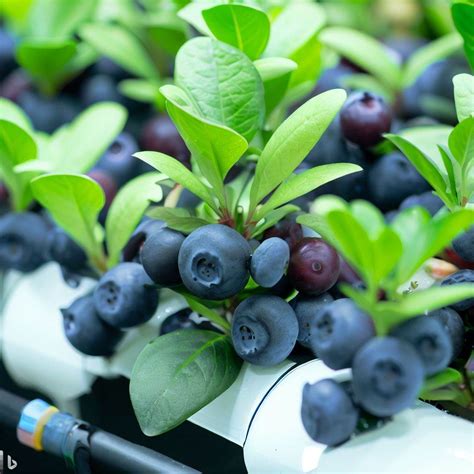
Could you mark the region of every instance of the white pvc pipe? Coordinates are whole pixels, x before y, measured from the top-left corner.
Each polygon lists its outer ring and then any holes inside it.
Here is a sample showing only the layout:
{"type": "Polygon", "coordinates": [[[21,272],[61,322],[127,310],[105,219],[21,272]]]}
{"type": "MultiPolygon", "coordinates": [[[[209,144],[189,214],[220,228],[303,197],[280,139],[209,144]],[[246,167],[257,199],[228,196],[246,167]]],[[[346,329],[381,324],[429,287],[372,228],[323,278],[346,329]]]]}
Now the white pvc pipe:
{"type": "MultiPolygon", "coordinates": [[[[421,402],[414,408],[403,412],[382,428],[359,436],[339,447],[332,449],[314,442],[307,436],[300,418],[301,395],[304,383],[312,383],[326,377],[349,378],[349,371],[334,372],[317,359],[296,367],[288,361],[274,368],[263,368],[245,364],[235,383],[221,396],[190,418],[192,422],[243,447],[246,465],[249,473],[334,472],[434,472],[438,471],[472,473],[474,437],[473,425],[464,420],[449,415],[421,402]]],[[[185,307],[185,302],[170,291],[162,291],[159,309],[150,322],[127,333],[115,356],[109,359],[84,356],[72,348],[64,336],[59,308],[68,305],[75,299],[91,289],[93,282],[84,280],[78,289],[70,289],[63,283],[56,265],[47,265],[33,274],[22,277],[7,300],[4,310],[4,362],[11,376],[21,385],[39,390],[63,405],[88,392],[95,377],[129,376],[137,355],[146,344],[158,335],[161,322],[169,315],[185,307]]]]}

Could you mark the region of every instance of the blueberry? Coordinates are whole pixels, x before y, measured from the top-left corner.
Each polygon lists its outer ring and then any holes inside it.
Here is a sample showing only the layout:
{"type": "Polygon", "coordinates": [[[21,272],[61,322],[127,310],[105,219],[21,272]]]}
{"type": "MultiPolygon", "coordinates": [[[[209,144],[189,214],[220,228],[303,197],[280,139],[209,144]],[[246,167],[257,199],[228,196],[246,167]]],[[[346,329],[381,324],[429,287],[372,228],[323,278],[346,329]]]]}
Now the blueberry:
{"type": "Polygon", "coordinates": [[[403,200],[399,208],[401,210],[414,207],[419,206],[425,208],[433,217],[444,205],[441,199],[431,191],[428,191],[423,193],[410,196],[403,200]]]}
{"type": "Polygon", "coordinates": [[[130,77],[130,75],[120,66],[107,57],[102,57],[93,65],[92,69],[93,73],[101,75],[112,77],[115,81],[119,81],[130,77]]]}
{"type": "Polygon", "coordinates": [[[454,251],[464,260],[470,263],[474,263],[474,226],[471,226],[467,231],[463,233],[453,241],[452,246],[454,251]]]}
{"type": "Polygon", "coordinates": [[[319,238],[304,238],[292,249],[288,271],[289,278],[295,289],[307,294],[316,295],[323,293],[330,289],[336,282],[339,276],[340,268],[340,260],[338,255],[334,248],[319,238]]]}
{"type": "Polygon", "coordinates": [[[42,96],[35,92],[26,90],[18,99],[19,104],[30,118],[35,130],[42,131],[48,133],[52,133],[61,126],[72,121],[77,116],[80,111],[80,107],[77,101],[70,97],[61,95],[53,98],[49,98],[42,96]]]}
{"type": "Polygon", "coordinates": [[[47,243],[49,227],[44,218],[37,214],[29,212],[24,213],[9,213],[0,218],[0,268],[5,269],[12,269],[24,272],[30,272],[35,270],[46,262],[47,243]]]}
{"type": "Polygon", "coordinates": [[[123,261],[135,261],[140,263],[139,255],[144,243],[145,243],[149,236],[159,231],[165,224],[162,220],[149,219],[147,218],[141,222],[133,233],[122,252],[123,261]]]}
{"type": "Polygon", "coordinates": [[[140,140],[142,149],[161,152],[177,159],[183,163],[188,165],[190,158],[190,153],[178,132],[177,128],[168,116],[164,115],[160,115],[149,120],[144,126],[143,132],[140,140]]]}
{"type": "Polygon", "coordinates": [[[282,239],[286,241],[291,249],[303,238],[303,233],[302,226],[296,222],[294,216],[290,216],[280,221],[274,226],[266,230],[263,235],[264,239],[268,239],[272,237],[277,237],[282,239]]]}
{"type": "Polygon", "coordinates": [[[359,350],[355,356],[352,366],[352,385],[356,401],[366,410],[373,415],[383,417],[391,416],[412,405],[415,401],[424,381],[424,370],[423,363],[412,345],[402,340],[391,337],[378,337],[372,339],[359,350]]]}
{"type": "Polygon", "coordinates": [[[18,102],[20,98],[24,93],[32,88],[32,84],[31,80],[27,75],[22,69],[16,69],[3,79],[3,81],[0,81],[0,96],[8,99],[16,103],[18,102]]]}
{"type": "Polygon", "coordinates": [[[281,279],[285,272],[289,262],[290,252],[289,247],[286,241],[277,237],[273,237],[262,242],[255,251],[251,259],[250,271],[252,276],[256,283],[265,288],[270,288],[276,285],[281,279]]]}
{"type": "Polygon", "coordinates": [[[187,189],[183,188],[181,192],[177,202],[176,207],[188,209],[193,210],[202,202],[197,196],[187,189]]]}
{"type": "Polygon", "coordinates": [[[118,265],[103,275],[99,281],[94,291],[94,304],[97,312],[104,321],[116,328],[128,328],[145,323],[154,315],[158,304],[158,292],[140,264],[132,262],[126,262],[118,265]]]}
{"type": "Polygon", "coordinates": [[[177,330],[184,329],[197,329],[198,325],[190,319],[191,310],[187,308],[170,315],[163,322],[160,329],[160,335],[167,334],[177,330]]]}
{"type": "Polygon", "coordinates": [[[393,152],[378,159],[369,171],[368,178],[369,193],[374,204],[384,211],[392,210],[397,208],[406,197],[429,190],[430,186],[421,176],[409,161],[400,152],[393,152]]]}
{"type": "Polygon", "coordinates": [[[415,317],[404,322],[395,327],[391,332],[391,336],[401,339],[411,344],[417,352],[423,363],[425,370],[427,376],[433,375],[445,369],[451,361],[453,356],[453,350],[452,341],[449,334],[446,330],[441,322],[434,318],[423,315],[415,317]]]}
{"type": "Polygon", "coordinates": [[[105,223],[105,219],[110,206],[118,191],[118,185],[114,178],[106,171],[96,168],[87,173],[89,177],[93,179],[100,185],[104,192],[105,196],[105,204],[100,214],[100,221],[105,223]]]}
{"type": "Polygon", "coordinates": [[[229,227],[219,224],[211,224],[199,228],[194,231],[186,238],[181,247],[178,259],[179,271],[183,282],[189,291],[202,298],[222,300],[237,294],[245,287],[249,279],[248,267],[250,259],[250,247],[247,241],[237,232],[229,227]]]}
{"type": "Polygon", "coordinates": [[[0,78],[3,78],[9,74],[14,69],[16,65],[15,54],[15,39],[5,28],[0,26],[0,78]]]}
{"type": "Polygon", "coordinates": [[[65,334],[70,343],[79,351],[86,355],[95,356],[111,356],[122,336],[122,332],[104,322],[98,315],[94,306],[92,295],[87,295],[76,300],[67,308],[61,310],[63,317],[63,323],[65,334]]]}
{"type": "MultiPolygon", "coordinates": [[[[464,284],[468,283],[473,284],[474,282],[474,270],[465,269],[457,272],[448,276],[441,281],[441,286],[448,286],[458,284],[464,284]]],[[[457,311],[464,311],[468,310],[474,306],[474,297],[472,298],[466,299],[458,302],[451,305],[450,306],[457,311]]]]}
{"type": "Polygon", "coordinates": [[[147,237],[140,252],[141,262],[146,272],[155,283],[165,287],[177,285],[181,283],[181,279],[178,266],[178,259],[179,251],[185,239],[181,233],[163,226],[162,228],[147,237]]]}
{"type": "Polygon", "coordinates": [[[331,379],[324,379],[312,384],[304,384],[301,411],[301,418],[305,429],[307,433],[314,441],[331,446],[339,445],[351,437],[355,430],[359,419],[359,414],[357,409],[350,397],[343,387],[335,381],[331,379]]]}
{"type": "Polygon", "coordinates": [[[120,187],[122,185],[134,177],[137,173],[137,165],[138,161],[132,155],[139,150],[134,138],[130,134],[123,132],[117,136],[117,137],[97,163],[96,168],[107,172],[120,187]]]}
{"type": "Polygon", "coordinates": [[[238,355],[246,361],[256,365],[271,366],[281,363],[290,354],[296,343],[298,332],[298,323],[294,311],[286,301],[276,296],[264,295],[256,295],[248,298],[239,304],[233,315],[231,333],[234,347],[238,355]]]}
{"type": "Polygon", "coordinates": [[[48,254],[51,259],[72,272],[81,272],[87,265],[87,256],[83,249],[67,234],[60,228],[55,227],[48,237],[48,254]]]}
{"type": "Polygon", "coordinates": [[[341,110],[340,115],[341,130],[346,139],[354,143],[363,147],[370,147],[375,145],[383,140],[383,134],[390,131],[392,117],[392,113],[389,107],[382,97],[376,95],[369,92],[354,92],[349,97],[341,110]]]}
{"type": "Polygon", "coordinates": [[[375,328],[371,317],[360,309],[351,299],[344,298],[332,302],[324,306],[315,316],[312,322],[310,341],[311,347],[317,356],[329,367],[336,370],[350,367],[354,356],[361,347],[376,335],[375,328]]]}
{"type": "Polygon", "coordinates": [[[124,97],[118,92],[116,83],[111,76],[98,74],[91,77],[84,81],[81,90],[81,100],[84,107],[89,107],[89,106],[102,101],[108,101],[122,103],[124,97]]]}
{"type": "Polygon", "coordinates": [[[339,88],[343,87],[345,78],[353,73],[353,69],[345,64],[339,64],[335,66],[324,70],[319,78],[316,86],[314,96],[321,93],[335,88],[339,88]]]}
{"type": "Polygon", "coordinates": [[[319,296],[307,296],[300,294],[295,298],[290,303],[294,310],[298,321],[299,331],[297,340],[302,345],[309,348],[311,345],[311,339],[314,328],[314,322],[320,312],[330,303],[334,300],[331,294],[325,293],[319,296]]]}
{"type": "Polygon", "coordinates": [[[434,310],[427,315],[436,319],[440,322],[451,339],[453,350],[453,359],[457,357],[461,352],[463,348],[465,331],[463,321],[459,314],[454,310],[450,308],[440,308],[442,309],[434,310]]]}

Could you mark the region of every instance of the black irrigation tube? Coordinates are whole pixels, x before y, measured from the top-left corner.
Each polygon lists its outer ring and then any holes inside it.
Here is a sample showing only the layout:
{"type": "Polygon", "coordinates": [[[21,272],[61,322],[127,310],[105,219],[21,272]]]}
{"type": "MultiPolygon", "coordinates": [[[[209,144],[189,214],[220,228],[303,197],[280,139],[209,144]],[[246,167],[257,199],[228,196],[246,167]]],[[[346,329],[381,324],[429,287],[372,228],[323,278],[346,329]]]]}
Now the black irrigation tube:
{"type": "MultiPolygon", "coordinates": [[[[68,435],[68,439],[72,440],[72,457],[67,459],[69,466],[79,473],[101,472],[105,471],[117,473],[163,473],[190,474],[199,472],[170,458],[145,447],[137,445],[112,434],[88,425],[67,415],[58,413],[71,426],[68,435]]],[[[4,390],[0,389],[0,424],[11,430],[16,430],[24,413],[25,408],[29,406],[29,401],[4,390]]],[[[53,435],[48,442],[44,442],[43,449],[51,454],[61,456],[61,450],[53,435]]],[[[50,433],[54,434],[55,426],[51,422],[50,433]]],[[[46,426],[50,425],[49,421],[46,426]]],[[[61,426],[65,426],[64,422],[61,426]]]]}

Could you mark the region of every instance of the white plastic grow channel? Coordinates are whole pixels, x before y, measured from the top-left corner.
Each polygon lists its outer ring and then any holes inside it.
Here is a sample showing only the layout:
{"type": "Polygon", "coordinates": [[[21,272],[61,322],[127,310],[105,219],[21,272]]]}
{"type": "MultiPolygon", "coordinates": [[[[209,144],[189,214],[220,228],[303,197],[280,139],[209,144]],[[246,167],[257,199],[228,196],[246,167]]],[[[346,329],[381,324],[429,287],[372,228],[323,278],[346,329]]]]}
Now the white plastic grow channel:
{"type": "MultiPolygon", "coordinates": [[[[245,461],[249,473],[338,472],[375,472],[379,473],[426,472],[472,473],[474,464],[474,425],[466,421],[438,410],[431,405],[420,402],[413,409],[405,410],[382,428],[358,436],[340,447],[330,449],[311,440],[304,430],[299,413],[303,386],[326,377],[347,378],[350,371],[334,372],[317,359],[297,367],[289,361],[272,368],[261,368],[245,364],[237,380],[225,393],[192,417],[190,421],[243,447],[245,461]]],[[[51,397],[61,407],[68,408],[77,397],[88,392],[96,377],[129,376],[136,357],[145,344],[157,336],[162,321],[169,315],[184,307],[186,302],[167,291],[163,292],[158,312],[150,322],[129,332],[121,344],[116,355],[110,359],[88,357],[80,354],[70,346],[63,333],[61,315],[58,308],[69,305],[74,299],[90,291],[94,282],[84,280],[76,290],[64,285],[56,265],[50,264],[30,275],[22,277],[6,301],[3,319],[3,353],[5,366],[14,380],[20,385],[38,390],[51,397]]]]}

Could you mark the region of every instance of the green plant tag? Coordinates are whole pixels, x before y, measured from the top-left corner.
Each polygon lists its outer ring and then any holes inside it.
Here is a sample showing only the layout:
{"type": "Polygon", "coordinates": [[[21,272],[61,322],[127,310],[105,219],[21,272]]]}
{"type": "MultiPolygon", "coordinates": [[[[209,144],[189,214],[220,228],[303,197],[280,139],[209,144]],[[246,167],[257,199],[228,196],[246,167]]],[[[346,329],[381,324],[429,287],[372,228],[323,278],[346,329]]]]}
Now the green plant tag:
{"type": "Polygon", "coordinates": [[[105,203],[105,195],[99,184],[86,176],[75,174],[50,174],[35,178],[31,183],[34,196],[49,212],[57,224],[65,230],[88,254],[92,263],[99,268],[104,265],[104,259],[101,239],[98,238],[98,216],[105,203]]]}
{"type": "Polygon", "coordinates": [[[176,85],[182,88],[188,94],[194,105],[203,117],[233,129],[249,141],[263,125],[264,113],[264,93],[262,81],[254,65],[245,54],[234,47],[211,38],[200,37],[189,41],[181,48],[176,57],[175,78],[176,85]]]}
{"type": "Polygon", "coordinates": [[[163,193],[161,188],[158,183],[166,177],[160,173],[150,172],[142,175],[130,181],[124,186],[120,190],[114,199],[108,212],[106,223],[106,237],[108,253],[108,264],[109,268],[115,266],[119,261],[121,252],[151,203],[157,203],[162,199],[163,193]]]}
{"type": "Polygon", "coordinates": [[[148,436],[155,436],[166,432],[179,425],[224,392],[237,378],[242,362],[234,352],[231,341],[228,336],[209,331],[193,330],[179,330],[157,338],[146,346],[136,360],[130,380],[130,394],[134,410],[142,430],[148,436]]]}
{"type": "Polygon", "coordinates": [[[270,22],[268,17],[263,11],[246,5],[234,4],[223,4],[203,11],[202,15],[209,29],[217,39],[233,46],[244,52],[251,59],[258,59],[267,45],[270,33],[270,22]]]}

